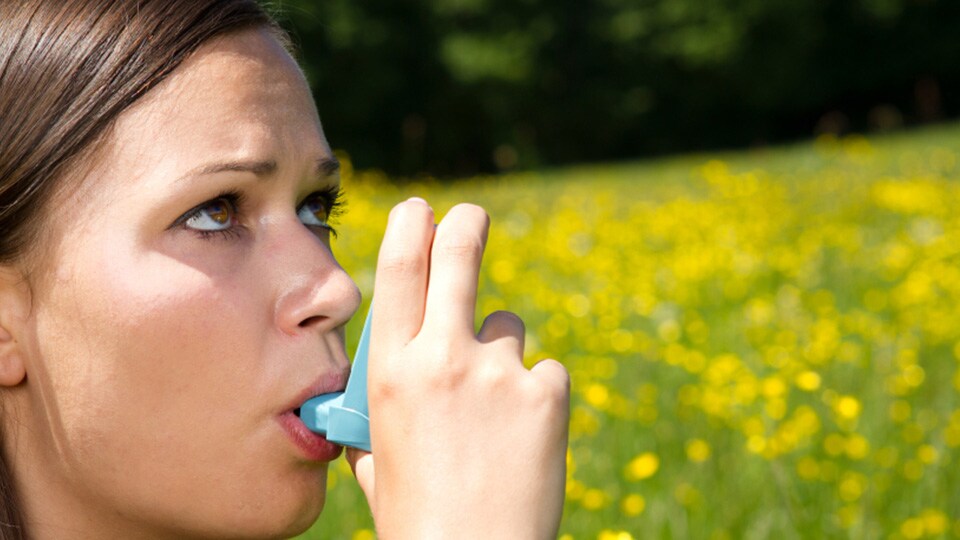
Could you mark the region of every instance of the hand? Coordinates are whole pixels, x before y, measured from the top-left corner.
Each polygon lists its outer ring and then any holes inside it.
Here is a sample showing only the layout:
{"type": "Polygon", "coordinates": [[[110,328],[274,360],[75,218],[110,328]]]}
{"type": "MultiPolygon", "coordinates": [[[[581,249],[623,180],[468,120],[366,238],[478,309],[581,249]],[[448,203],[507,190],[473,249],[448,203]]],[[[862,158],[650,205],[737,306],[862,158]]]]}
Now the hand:
{"type": "Polygon", "coordinates": [[[421,199],[411,199],[393,208],[381,248],[376,277],[368,382],[372,454],[350,449],[347,456],[370,505],[380,537],[392,540],[412,538],[555,538],[563,506],[569,409],[569,376],[557,361],[544,360],[529,370],[523,366],[524,323],[512,313],[497,312],[487,317],[478,335],[473,331],[479,269],[490,220],[480,207],[458,204],[435,229],[433,210],[421,199]]]}

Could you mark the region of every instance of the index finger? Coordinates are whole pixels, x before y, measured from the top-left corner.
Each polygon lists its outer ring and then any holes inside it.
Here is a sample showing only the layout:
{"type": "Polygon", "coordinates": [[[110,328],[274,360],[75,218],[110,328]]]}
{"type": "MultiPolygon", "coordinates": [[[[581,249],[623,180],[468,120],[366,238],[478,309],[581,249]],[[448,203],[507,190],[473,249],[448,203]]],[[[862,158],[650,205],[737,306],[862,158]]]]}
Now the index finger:
{"type": "Polygon", "coordinates": [[[371,347],[377,346],[377,351],[370,356],[375,358],[383,351],[392,351],[407,344],[419,331],[423,322],[428,273],[430,262],[429,258],[434,228],[434,217],[432,209],[423,199],[412,198],[395,206],[390,214],[387,227],[378,257],[373,304],[372,334],[378,338],[371,341],[371,347]]]}

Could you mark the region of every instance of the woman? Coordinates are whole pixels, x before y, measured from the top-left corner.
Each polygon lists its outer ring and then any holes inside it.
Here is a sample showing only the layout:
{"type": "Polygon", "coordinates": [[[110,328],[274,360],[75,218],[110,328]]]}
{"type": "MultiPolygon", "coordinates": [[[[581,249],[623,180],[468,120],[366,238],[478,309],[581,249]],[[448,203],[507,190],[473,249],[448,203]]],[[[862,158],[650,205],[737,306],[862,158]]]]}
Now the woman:
{"type": "MultiPolygon", "coordinates": [[[[329,241],[339,193],[337,170],[303,76],[284,47],[284,35],[253,0],[5,0],[0,6],[0,385],[2,389],[2,538],[271,538],[295,535],[310,526],[322,509],[327,465],[342,449],[307,431],[294,411],[307,397],[343,389],[349,371],[342,330],[359,305],[358,290],[332,257],[329,241]]],[[[393,208],[379,259],[368,379],[373,454],[350,450],[348,456],[371,506],[381,538],[533,538],[554,536],[562,506],[568,389],[567,372],[550,360],[528,370],[522,367],[523,325],[507,312],[491,315],[475,335],[473,321],[478,267],[486,236],[487,217],[478,207],[458,205],[434,228],[434,213],[423,200],[411,199],[393,208]]]]}

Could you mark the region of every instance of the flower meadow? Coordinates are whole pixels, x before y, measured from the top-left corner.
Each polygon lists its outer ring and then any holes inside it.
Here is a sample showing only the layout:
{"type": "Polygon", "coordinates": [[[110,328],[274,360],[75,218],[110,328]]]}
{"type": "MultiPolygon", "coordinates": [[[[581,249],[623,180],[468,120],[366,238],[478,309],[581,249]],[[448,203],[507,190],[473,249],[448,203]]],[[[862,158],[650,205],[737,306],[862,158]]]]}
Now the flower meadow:
{"type": "MultiPolygon", "coordinates": [[[[826,137],[789,147],[521,173],[442,183],[427,181],[395,185],[378,173],[352,171],[346,158],[343,174],[347,206],[333,250],[370,300],[377,251],[389,208],[413,194],[426,198],[441,215],[459,200],[479,203],[491,214],[492,226],[481,278],[478,317],[506,308],[525,318],[527,362],[553,356],[566,364],[573,380],[567,494],[561,539],[628,540],[642,538],[875,538],[906,539],[960,537],[960,125],[882,137],[826,137]]],[[[369,512],[344,459],[332,464],[328,502],[320,522],[302,538],[374,538],[369,512]]],[[[347,332],[355,343],[359,326],[347,332]]]]}

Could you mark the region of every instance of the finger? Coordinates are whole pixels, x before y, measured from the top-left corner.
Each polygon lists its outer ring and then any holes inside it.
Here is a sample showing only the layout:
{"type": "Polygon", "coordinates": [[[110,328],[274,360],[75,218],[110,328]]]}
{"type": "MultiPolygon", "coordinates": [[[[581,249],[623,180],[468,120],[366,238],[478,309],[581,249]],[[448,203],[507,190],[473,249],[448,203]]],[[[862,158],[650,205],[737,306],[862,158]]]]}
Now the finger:
{"type": "Polygon", "coordinates": [[[569,403],[570,387],[570,378],[569,374],[564,366],[555,360],[551,359],[545,359],[535,364],[530,370],[533,375],[542,381],[550,392],[554,399],[560,400],[564,403],[569,403]]]}
{"type": "Polygon", "coordinates": [[[522,360],[524,351],[525,329],[523,321],[513,313],[505,311],[497,311],[487,316],[478,334],[478,338],[481,343],[495,343],[514,353],[522,360]]]}
{"type": "Polygon", "coordinates": [[[373,509],[375,486],[374,464],[372,454],[359,449],[347,447],[346,452],[346,458],[351,467],[358,482],[368,501],[368,505],[373,509]]]}
{"type": "Polygon", "coordinates": [[[433,211],[423,199],[410,199],[395,206],[391,212],[379,255],[375,283],[375,294],[373,302],[373,334],[378,338],[372,341],[379,351],[392,351],[408,343],[419,332],[424,316],[424,306],[430,261],[430,250],[433,239],[434,223],[433,211]]]}
{"type": "Polygon", "coordinates": [[[482,208],[469,204],[461,204],[453,207],[437,227],[431,252],[430,269],[424,324],[433,326],[445,332],[466,330],[472,336],[474,332],[474,317],[480,264],[486,243],[490,219],[482,208]]]}

